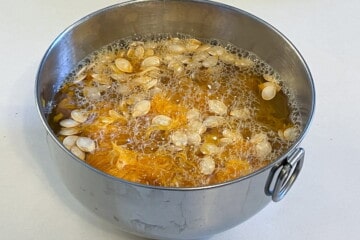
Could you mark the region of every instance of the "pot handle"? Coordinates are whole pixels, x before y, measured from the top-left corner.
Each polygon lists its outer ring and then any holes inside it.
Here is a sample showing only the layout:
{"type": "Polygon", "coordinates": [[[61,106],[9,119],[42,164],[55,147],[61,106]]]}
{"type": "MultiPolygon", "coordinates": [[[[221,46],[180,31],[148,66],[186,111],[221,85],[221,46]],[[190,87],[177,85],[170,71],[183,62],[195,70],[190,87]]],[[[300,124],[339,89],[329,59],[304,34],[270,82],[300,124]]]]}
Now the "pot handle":
{"type": "Polygon", "coordinates": [[[267,196],[271,196],[273,201],[277,202],[283,199],[283,198],[287,193],[290,189],[298,176],[303,165],[305,150],[302,148],[298,148],[289,156],[288,156],[286,160],[279,165],[274,167],[271,171],[265,186],[265,193],[267,196]]]}

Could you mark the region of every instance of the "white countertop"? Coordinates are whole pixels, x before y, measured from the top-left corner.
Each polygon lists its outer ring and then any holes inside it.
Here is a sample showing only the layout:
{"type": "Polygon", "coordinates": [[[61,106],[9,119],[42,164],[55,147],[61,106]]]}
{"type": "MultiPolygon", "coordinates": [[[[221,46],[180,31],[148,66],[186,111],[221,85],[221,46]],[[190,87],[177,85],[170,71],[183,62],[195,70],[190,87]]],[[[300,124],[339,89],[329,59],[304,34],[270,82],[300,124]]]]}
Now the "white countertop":
{"type": "MultiPolygon", "coordinates": [[[[315,117],[307,135],[302,143],[302,147],[306,150],[305,164],[298,179],[286,197],[278,203],[271,203],[259,213],[241,225],[210,238],[214,240],[246,239],[291,240],[317,239],[335,240],[342,239],[359,239],[360,231],[360,160],[358,155],[360,132],[360,79],[358,74],[360,61],[360,0],[339,1],[311,0],[295,1],[277,0],[229,1],[220,1],[238,7],[255,15],[272,24],[291,40],[307,61],[314,78],[317,95],[317,103],[315,117]]],[[[35,75],[42,56],[55,37],[69,25],[89,13],[120,1],[88,1],[84,0],[70,1],[13,0],[2,2],[0,11],[0,107],[0,239],[88,239],[124,239],[139,240],[140,238],[121,232],[86,209],[76,201],[59,180],[51,161],[45,138],[45,133],[35,106],[34,93],[35,75]]]]}

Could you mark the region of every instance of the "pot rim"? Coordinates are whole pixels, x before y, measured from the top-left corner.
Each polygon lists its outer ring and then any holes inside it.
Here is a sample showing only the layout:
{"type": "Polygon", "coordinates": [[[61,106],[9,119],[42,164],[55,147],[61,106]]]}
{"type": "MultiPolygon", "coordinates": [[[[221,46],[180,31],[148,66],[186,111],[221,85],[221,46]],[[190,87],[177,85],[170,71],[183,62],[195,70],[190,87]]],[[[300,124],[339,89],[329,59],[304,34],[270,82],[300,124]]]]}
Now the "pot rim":
{"type": "Polygon", "coordinates": [[[110,175],[93,167],[85,162],[75,157],[57,138],[47,121],[43,112],[43,101],[42,101],[39,87],[40,79],[40,74],[43,68],[45,61],[55,45],[67,33],[92,17],[112,9],[119,8],[124,6],[146,2],[166,2],[179,1],[177,0],[129,0],[124,2],[111,5],[95,11],[81,18],[67,27],[56,37],[46,51],[41,61],[36,75],[35,88],[35,98],[37,110],[43,124],[46,130],[46,132],[63,151],[67,152],[71,158],[91,171],[99,174],[108,179],[120,183],[132,185],[137,187],[156,190],[177,191],[196,191],[209,189],[213,189],[237,183],[243,181],[261,173],[279,164],[295,150],[304,138],[312,121],[315,109],[316,97],[314,83],[310,70],[305,60],[299,51],[289,39],[272,25],[256,16],[246,11],[226,4],[213,1],[203,0],[179,0],[182,2],[192,2],[210,5],[233,11],[259,22],[281,37],[292,49],[296,54],[303,65],[307,75],[311,92],[312,102],[308,120],[304,125],[302,132],[295,142],[288,148],[288,150],[271,163],[247,175],[231,180],[220,183],[205,186],[187,187],[167,187],[143,184],[129,181],[110,175]]]}

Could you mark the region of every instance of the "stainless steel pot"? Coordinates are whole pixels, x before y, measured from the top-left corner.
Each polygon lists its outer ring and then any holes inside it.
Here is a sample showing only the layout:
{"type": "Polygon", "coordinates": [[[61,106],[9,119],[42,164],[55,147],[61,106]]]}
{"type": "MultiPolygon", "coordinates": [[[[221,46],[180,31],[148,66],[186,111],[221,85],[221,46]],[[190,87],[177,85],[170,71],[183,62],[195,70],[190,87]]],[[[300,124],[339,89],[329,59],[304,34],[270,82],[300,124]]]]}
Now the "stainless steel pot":
{"type": "Polygon", "coordinates": [[[271,200],[278,201],[285,195],[300,172],[304,157],[304,150],[298,147],[307,130],[313,114],[315,102],[315,94],[312,78],[304,60],[292,44],[279,32],[270,25],[246,12],[226,5],[208,1],[179,1],[153,0],[151,1],[133,1],[108,7],[89,15],[72,25],[59,35],[47,51],[42,61],[38,72],[36,86],[36,97],[39,112],[48,134],[48,144],[51,149],[63,180],[71,193],[90,210],[114,223],[125,231],[149,238],[164,239],[192,239],[212,235],[230,228],[244,221],[265,207],[271,200]],[[74,157],[57,139],[47,122],[48,106],[64,79],[77,63],[90,53],[115,40],[126,37],[152,33],[179,33],[189,34],[198,38],[214,38],[233,43],[237,46],[253,52],[272,66],[282,77],[293,90],[300,105],[301,113],[304,129],[294,145],[273,163],[262,169],[247,176],[225,183],[212,186],[192,188],[169,188],[141,185],[115,178],[97,170],[74,157]]]}

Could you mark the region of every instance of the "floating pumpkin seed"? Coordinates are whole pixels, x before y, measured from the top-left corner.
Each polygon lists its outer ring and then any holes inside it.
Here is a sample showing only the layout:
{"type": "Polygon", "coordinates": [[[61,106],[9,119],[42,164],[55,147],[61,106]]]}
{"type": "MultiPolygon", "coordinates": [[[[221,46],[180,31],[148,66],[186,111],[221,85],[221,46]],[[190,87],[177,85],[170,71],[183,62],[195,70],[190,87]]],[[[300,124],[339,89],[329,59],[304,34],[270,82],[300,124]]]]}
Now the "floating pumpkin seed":
{"type": "Polygon", "coordinates": [[[95,150],[96,146],[95,141],[87,137],[80,137],[76,140],[76,144],[79,149],[85,152],[93,152],[95,150]]]}
{"type": "Polygon", "coordinates": [[[99,88],[98,87],[94,87],[88,86],[83,88],[83,93],[85,97],[91,101],[96,101],[100,99],[101,97],[101,92],[99,88]]]}
{"type": "Polygon", "coordinates": [[[264,81],[265,80],[269,82],[277,83],[277,80],[275,76],[273,75],[267,74],[263,74],[264,81]]]}
{"type": "Polygon", "coordinates": [[[215,169],[215,162],[213,158],[209,156],[204,156],[206,157],[202,158],[199,164],[200,172],[205,175],[209,175],[213,173],[215,169]]]}
{"type": "Polygon", "coordinates": [[[227,107],[222,101],[216,100],[210,100],[208,101],[209,111],[218,115],[226,115],[227,113],[227,107]]]}
{"type": "Polygon", "coordinates": [[[240,68],[249,68],[255,65],[255,63],[251,60],[247,58],[238,58],[240,59],[236,59],[235,62],[235,66],[239,67],[240,68]]]}
{"type": "Polygon", "coordinates": [[[276,87],[272,84],[270,85],[269,85],[263,88],[261,92],[261,96],[263,99],[268,101],[269,100],[273,99],[276,95],[276,87]]]}
{"type": "Polygon", "coordinates": [[[220,46],[214,46],[210,48],[206,51],[211,55],[214,56],[219,56],[223,55],[226,51],[226,49],[220,46]]]}
{"type": "Polygon", "coordinates": [[[225,122],[225,118],[220,116],[210,116],[206,118],[203,123],[205,127],[210,128],[215,128],[220,126],[225,122]]]}
{"type": "Polygon", "coordinates": [[[168,126],[171,124],[172,120],[170,117],[163,115],[159,115],[155,116],[152,120],[152,123],[153,125],[168,126]]]}
{"type": "Polygon", "coordinates": [[[150,101],[146,100],[143,100],[136,103],[133,108],[132,116],[134,117],[138,117],[146,115],[150,110],[151,105],[150,101]]]}
{"type": "Polygon", "coordinates": [[[72,135],[68,136],[66,136],[63,140],[63,144],[69,151],[73,145],[74,146],[76,143],[77,138],[78,140],[78,136],[72,135]]]}
{"type": "Polygon", "coordinates": [[[64,119],[59,122],[60,126],[67,128],[70,128],[78,126],[80,123],[72,119],[64,119]]]}
{"type": "Polygon", "coordinates": [[[134,56],[138,59],[142,59],[144,57],[145,53],[145,51],[143,47],[141,46],[137,46],[134,51],[134,56]]]}
{"type": "Polygon", "coordinates": [[[76,109],[71,112],[71,118],[76,121],[80,123],[84,123],[87,120],[89,116],[89,112],[85,111],[87,110],[76,109]]]}
{"type": "Polygon", "coordinates": [[[114,73],[110,75],[111,78],[119,82],[125,82],[129,80],[129,76],[127,74],[123,73],[114,73]]]}
{"type": "Polygon", "coordinates": [[[201,121],[197,120],[193,120],[188,123],[188,128],[187,128],[189,132],[194,132],[200,134],[200,135],[204,133],[207,129],[207,128],[201,121]]]}
{"type": "Polygon", "coordinates": [[[171,44],[168,46],[168,50],[173,53],[180,54],[185,52],[186,50],[185,46],[184,46],[180,44],[171,44]]]}
{"type": "Polygon", "coordinates": [[[157,56],[151,56],[146,58],[142,61],[141,65],[141,69],[145,69],[151,67],[156,67],[160,66],[161,62],[160,58],[157,56]]]}
{"type": "Polygon", "coordinates": [[[226,53],[223,54],[219,56],[219,59],[223,62],[227,64],[233,64],[236,60],[236,59],[235,55],[226,52],[226,53]]]}
{"type": "Polygon", "coordinates": [[[78,83],[82,82],[87,76],[86,74],[81,74],[83,75],[79,75],[75,76],[74,81],[73,79],[73,83],[77,84],[78,83]]]}
{"type": "Polygon", "coordinates": [[[250,112],[248,108],[244,108],[240,109],[234,109],[230,112],[230,116],[232,116],[236,118],[244,120],[250,118],[250,112]]]}
{"type": "Polygon", "coordinates": [[[202,66],[203,66],[207,68],[210,68],[216,66],[218,62],[218,56],[211,56],[207,57],[204,61],[203,59],[202,66]]]}
{"type": "Polygon", "coordinates": [[[209,44],[204,44],[200,46],[196,49],[196,52],[200,52],[205,51],[211,48],[212,46],[209,44]]]}
{"type": "Polygon", "coordinates": [[[81,132],[81,129],[77,127],[73,127],[71,128],[63,128],[57,133],[60,135],[66,136],[75,135],[81,132]]]}
{"type": "Polygon", "coordinates": [[[115,64],[117,68],[123,72],[129,73],[133,72],[133,67],[131,63],[127,59],[123,58],[118,58],[115,60],[115,64]]]}
{"type": "Polygon", "coordinates": [[[97,73],[91,75],[93,78],[94,82],[96,82],[100,84],[108,85],[111,84],[111,79],[105,74],[95,74],[97,73]]]}
{"type": "Polygon", "coordinates": [[[188,141],[187,135],[184,132],[180,131],[174,131],[176,132],[172,133],[170,137],[171,141],[175,146],[180,147],[185,147],[187,145],[188,141]]]}
{"type": "Polygon", "coordinates": [[[195,108],[193,108],[189,110],[186,115],[187,120],[190,122],[190,121],[199,120],[201,119],[201,114],[199,110],[195,108]]]}
{"type": "Polygon", "coordinates": [[[189,144],[197,146],[201,144],[201,137],[199,133],[194,132],[190,132],[186,134],[187,136],[188,142],[189,144]]]}
{"type": "Polygon", "coordinates": [[[221,146],[225,146],[233,143],[234,142],[232,138],[228,138],[224,137],[225,138],[220,138],[219,142],[221,146]]]}
{"type": "Polygon", "coordinates": [[[71,153],[72,153],[77,157],[82,160],[85,160],[85,153],[76,146],[72,146],[70,149],[71,153]]]}
{"type": "Polygon", "coordinates": [[[194,51],[199,48],[200,44],[201,46],[201,41],[197,40],[198,39],[190,38],[192,39],[187,39],[185,46],[188,51],[194,51]]]}
{"type": "Polygon", "coordinates": [[[201,52],[194,54],[192,58],[193,61],[195,62],[199,62],[203,61],[209,57],[209,54],[206,52],[201,52]]]}
{"type": "Polygon", "coordinates": [[[263,133],[257,133],[259,134],[255,134],[250,140],[250,144],[251,143],[255,145],[255,152],[257,157],[261,160],[265,160],[266,157],[271,153],[272,149],[271,144],[269,143],[267,135],[263,133]]]}
{"type": "Polygon", "coordinates": [[[284,130],[279,130],[279,135],[281,139],[288,141],[294,141],[297,137],[299,133],[297,128],[295,127],[290,127],[284,130]]]}
{"type": "Polygon", "coordinates": [[[216,145],[212,143],[203,143],[200,148],[200,150],[203,154],[208,155],[212,155],[220,153],[221,149],[216,145]]]}

